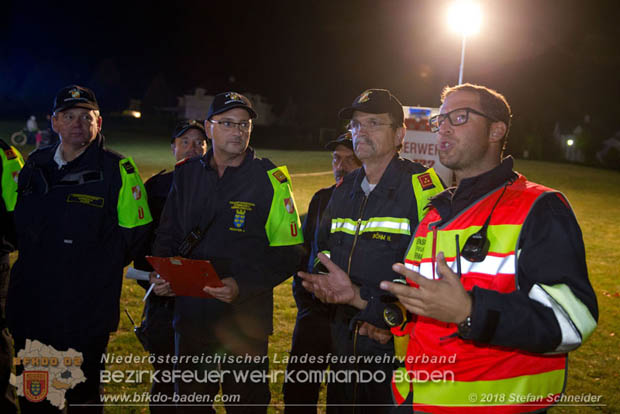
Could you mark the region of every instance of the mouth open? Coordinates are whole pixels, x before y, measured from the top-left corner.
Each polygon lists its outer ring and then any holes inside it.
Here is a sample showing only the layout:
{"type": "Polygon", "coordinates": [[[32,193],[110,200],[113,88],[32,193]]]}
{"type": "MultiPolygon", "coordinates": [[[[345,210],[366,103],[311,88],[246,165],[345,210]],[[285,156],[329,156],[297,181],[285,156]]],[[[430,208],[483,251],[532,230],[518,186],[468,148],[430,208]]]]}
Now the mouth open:
{"type": "Polygon", "coordinates": [[[442,151],[447,151],[453,147],[455,145],[451,142],[447,141],[441,141],[439,144],[439,150],[442,151]]]}

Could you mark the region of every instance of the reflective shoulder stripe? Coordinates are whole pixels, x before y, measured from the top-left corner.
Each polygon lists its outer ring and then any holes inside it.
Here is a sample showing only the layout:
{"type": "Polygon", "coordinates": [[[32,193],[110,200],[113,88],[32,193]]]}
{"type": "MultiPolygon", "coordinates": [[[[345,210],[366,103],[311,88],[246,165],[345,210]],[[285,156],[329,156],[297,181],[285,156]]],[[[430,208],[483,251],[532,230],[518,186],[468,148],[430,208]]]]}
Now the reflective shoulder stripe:
{"type": "Polygon", "coordinates": [[[126,228],[132,228],[147,224],[153,221],[147,201],[147,194],[145,188],[138,171],[137,167],[131,157],[119,160],[119,166],[122,184],[119,193],[117,206],[118,220],[119,226],[126,228]]]}
{"type": "Polygon", "coordinates": [[[18,176],[20,171],[24,165],[24,160],[20,152],[15,147],[11,146],[7,149],[0,149],[0,161],[2,165],[1,189],[3,202],[7,211],[10,212],[14,210],[16,204],[17,198],[18,176]]]}
{"type": "Polygon", "coordinates": [[[430,198],[443,191],[444,189],[438,176],[432,167],[422,173],[412,175],[412,186],[416,199],[418,215],[418,223],[421,222],[426,213],[425,209],[429,202],[430,198]]]}
{"type": "Polygon", "coordinates": [[[273,195],[272,202],[265,228],[266,233],[270,246],[288,246],[303,243],[303,235],[301,231],[301,222],[296,207],[291,185],[291,179],[286,165],[266,171],[273,188],[273,195]]]}
{"type": "Polygon", "coordinates": [[[552,309],[561,329],[562,339],[560,344],[555,352],[566,352],[575,349],[588,339],[597,325],[596,321],[585,304],[578,299],[567,285],[563,284],[559,284],[551,286],[538,284],[533,286],[528,295],[532,299],[552,309]]]}

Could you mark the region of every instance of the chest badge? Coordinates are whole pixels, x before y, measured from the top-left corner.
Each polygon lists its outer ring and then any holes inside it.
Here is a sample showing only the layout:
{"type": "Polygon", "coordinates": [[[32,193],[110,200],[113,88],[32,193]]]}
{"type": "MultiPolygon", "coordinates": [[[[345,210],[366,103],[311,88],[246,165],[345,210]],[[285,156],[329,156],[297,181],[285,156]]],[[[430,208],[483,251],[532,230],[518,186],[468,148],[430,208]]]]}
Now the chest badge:
{"type": "Polygon", "coordinates": [[[233,222],[235,228],[238,229],[242,229],[245,224],[245,216],[246,210],[241,209],[237,209],[239,210],[236,210],[233,222]]]}
{"type": "Polygon", "coordinates": [[[141,198],[141,189],[139,185],[137,185],[132,187],[132,193],[135,200],[140,200],[141,198]]]}
{"type": "Polygon", "coordinates": [[[236,201],[229,201],[230,207],[234,211],[233,222],[233,226],[228,229],[232,231],[244,232],[246,223],[246,216],[247,212],[252,210],[255,204],[250,202],[236,201]]]}

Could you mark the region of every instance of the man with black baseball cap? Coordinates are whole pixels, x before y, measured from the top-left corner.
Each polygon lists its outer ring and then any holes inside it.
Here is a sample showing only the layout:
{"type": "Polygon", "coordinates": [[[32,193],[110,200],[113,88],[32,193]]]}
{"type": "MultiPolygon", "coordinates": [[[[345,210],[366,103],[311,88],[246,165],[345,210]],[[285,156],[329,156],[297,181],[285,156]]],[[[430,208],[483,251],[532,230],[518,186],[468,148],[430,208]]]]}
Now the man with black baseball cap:
{"type": "MultiPolygon", "coordinates": [[[[75,84],[61,89],[54,100],[52,125],[61,140],[54,145],[42,147],[31,153],[19,176],[17,205],[14,210],[19,256],[12,269],[7,304],[7,321],[15,342],[15,350],[23,356],[53,357],[40,352],[41,344],[63,352],[72,349],[80,353],[83,362],[79,368],[85,376],[85,382],[76,382],[65,393],[66,403],[52,405],[49,399],[32,403],[32,389],[25,388],[20,401],[21,413],[61,410],[68,402],[68,413],[85,404],[90,411],[103,412],[100,397],[100,372],[104,367],[102,356],[106,349],[110,333],[118,329],[120,298],[123,269],[144,247],[152,219],[146,199],[146,193],[136,166],[132,159],[106,149],[101,131],[102,120],[95,94],[89,89],[75,84]]],[[[18,381],[28,382],[33,369],[40,371],[47,368],[27,365],[17,365],[18,381]]],[[[69,385],[64,376],[53,379],[69,385]]],[[[49,386],[53,376],[49,372],[49,386]]]]}
{"type": "MultiPolygon", "coordinates": [[[[162,358],[155,358],[153,365],[154,369],[160,372],[173,370],[173,364],[169,362],[170,356],[174,355],[174,332],[173,328],[174,298],[150,294],[146,299],[141,327],[148,345],[147,351],[162,358]]],[[[204,156],[207,150],[207,139],[202,121],[194,120],[183,120],[176,125],[171,138],[171,147],[172,153],[177,163],[190,158],[204,156]]],[[[151,255],[151,247],[155,239],[155,231],[158,227],[160,218],[173,181],[173,172],[163,170],[145,182],[145,186],[148,196],[148,202],[153,218],[153,224],[148,245],[148,250],[145,255],[151,255]]],[[[159,395],[159,402],[164,394],[172,402],[174,391],[174,382],[153,381],[151,392],[152,396],[150,410],[152,414],[175,413],[174,405],[157,404],[155,396],[159,395]]],[[[154,271],[142,255],[134,261],[134,267],[139,270],[154,271]]],[[[140,284],[147,290],[151,285],[145,282],[140,284]]]]}
{"type": "MultiPolygon", "coordinates": [[[[316,406],[322,380],[294,381],[286,381],[294,372],[325,371],[329,364],[324,360],[331,351],[331,336],[328,307],[303,288],[300,277],[295,275],[293,280],[292,289],[298,310],[290,351],[290,362],[287,366],[288,374],[283,385],[283,393],[285,406],[285,413],[316,413],[316,406]],[[314,361],[324,361],[318,363],[314,362],[310,363],[296,362],[306,360],[310,356],[314,357],[314,361]]],[[[312,271],[318,250],[317,237],[321,218],[333,192],[347,174],[362,166],[361,161],[355,156],[350,131],[325,144],[325,148],[332,152],[332,169],[336,184],[319,190],[312,197],[303,226],[304,244],[307,254],[302,263],[305,270],[312,271]]]]}
{"type": "Polygon", "coordinates": [[[390,381],[395,366],[393,362],[394,346],[389,328],[383,317],[386,297],[379,287],[380,281],[392,274],[394,279],[399,276],[390,269],[395,259],[403,259],[412,232],[423,215],[428,198],[438,192],[442,187],[440,180],[432,170],[398,156],[405,135],[404,112],[399,100],[387,89],[368,89],[358,96],[349,107],[343,108],[339,114],[342,119],[350,119],[349,128],[352,134],[353,150],[364,166],[343,178],[342,184],[336,187],[322,218],[318,238],[319,253],[317,261],[325,267],[323,275],[319,275],[316,266],[312,273],[298,272],[304,281],[302,285],[323,301],[334,304],[331,321],[333,350],[337,356],[354,356],[354,362],[340,360],[329,368],[336,373],[364,372],[373,373],[372,380],[367,382],[347,381],[332,382],[328,386],[327,401],[330,412],[348,411],[355,404],[357,413],[376,413],[389,412],[392,404],[390,381]],[[372,363],[365,363],[362,356],[374,356],[372,363]]]}
{"type": "MultiPolygon", "coordinates": [[[[165,257],[178,255],[194,259],[211,260],[224,286],[203,288],[210,298],[176,297],[174,315],[175,347],[179,362],[174,369],[198,372],[196,382],[177,381],[175,390],[182,401],[194,395],[209,395],[212,402],[222,386],[223,394],[240,396],[238,400],[225,406],[228,413],[266,413],[270,397],[269,385],[266,379],[269,363],[267,355],[268,338],[273,328],[273,288],[298,269],[303,254],[301,225],[292,194],[290,176],[286,167],[276,167],[270,160],[257,158],[249,143],[253,122],[257,115],[248,99],[237,92],[225,92],[215,96],[205,121],[205,132],[212,141],[212,146],[205,156],[192,158],[176,164],[172,187],[163,211],[153,250],[154,255],[165,257]],[[247,380],[241,381],[233,376],[251,374],[247,380]],[[262,372],[266,377],[257,381],[254,372],[262,372]],[[220,359],[216,354],[225,354],[232,358],[220,359]],[[208,376],[207,382],[198,380],[208,376]]],[[[154,292],[159,295],[173,295],[168,282],[151,278],[155,284],[154,292]]],[[[211,407],[205,408],[204,402],[198,406],[178,405],[177,412],[214,412],[211,407]]]]}

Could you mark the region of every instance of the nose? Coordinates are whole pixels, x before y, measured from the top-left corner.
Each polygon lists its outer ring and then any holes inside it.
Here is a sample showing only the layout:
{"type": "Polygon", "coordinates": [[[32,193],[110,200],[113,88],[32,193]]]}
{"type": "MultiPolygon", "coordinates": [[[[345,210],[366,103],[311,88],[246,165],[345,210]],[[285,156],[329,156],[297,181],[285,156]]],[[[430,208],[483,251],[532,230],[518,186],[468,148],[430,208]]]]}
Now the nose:
{"type": "Polygon", "coordinates": [[[451,126],[450,122],[447,118],[445,119],[444,119],[439,128],[438,133],[438,134],[443,135],[447,135],[452,133],[453,131],[452,124],[451,126]]]}

